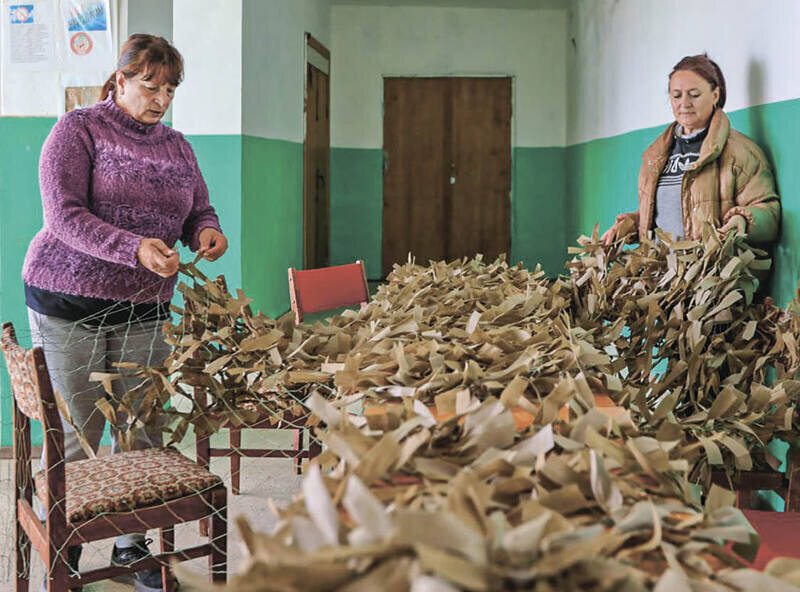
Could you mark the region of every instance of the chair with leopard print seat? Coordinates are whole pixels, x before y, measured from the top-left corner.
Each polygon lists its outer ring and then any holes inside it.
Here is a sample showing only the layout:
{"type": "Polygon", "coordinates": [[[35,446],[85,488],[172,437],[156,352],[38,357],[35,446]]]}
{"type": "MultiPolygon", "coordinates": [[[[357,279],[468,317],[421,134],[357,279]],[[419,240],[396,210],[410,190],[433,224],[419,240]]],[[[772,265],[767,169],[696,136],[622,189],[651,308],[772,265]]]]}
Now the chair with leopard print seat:
{"type": "Polygon", "coordinates": [[[89,583],[144,570],[162,569],[165,589],[175,583],[168,566],[171,560],[183,561],[208,555],[212,581],[225,582],[227,574],[227,542],[226,489],[221,479],[173,449],[155,448],[72,462],[64,463],[64,439],[62,423],[42,348],[25,349],[19,345],[11,322],[2,326],[1,344],[12,386],[14,442],[13,446],[16,526],[16,591],[26,591],[28,587],[31,545],[36,549],[48,570],[48,591],[78,589],[89,583]],[[68,549],[85,543],[153,528],[160,529],[161,552],[129,566],[114,565],[81,573],[68,563],[68,549]],[[211,529],[209,543],[175,551],[174,526],[180,523],[207,518],[211,529]],[[41,421],[45,437],[43,470],[33,476],[31,469],[31,441],[30,420],[41,421]],[[46,519],[42,523],[33,508],[34,491],[46,513],[46,519]]]}

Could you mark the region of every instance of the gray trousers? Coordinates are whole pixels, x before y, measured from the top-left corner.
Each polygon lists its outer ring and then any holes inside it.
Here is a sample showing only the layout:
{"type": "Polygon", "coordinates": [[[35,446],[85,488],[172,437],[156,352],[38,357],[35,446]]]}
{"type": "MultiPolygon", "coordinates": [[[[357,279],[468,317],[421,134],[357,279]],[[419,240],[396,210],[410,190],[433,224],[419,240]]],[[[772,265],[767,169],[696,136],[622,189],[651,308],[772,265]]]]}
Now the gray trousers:
{"type": "MultiPolygon", "coordinates": [[[[161,329],[163,321],[128,324],[99,328],[41,314],[29,308],[28,313],[33,345],[43,349],[53,388],[64,397],[73,420],[93,450],[97,451],[106,421],[105,417],[95,405],[96,401],[107,396],[101,382],[90,382],[89,377],[92,372],[106,372],[131,373],[114,367],[113,362],[133,362],[149,366],[160,365],[171,350],[164,341],[161,329]]],[[[71,425],[62,419],[65,444],[65,458],[67,462],[84,459],[86,455],[71,425]]],[[[143,430],[137,430],[133,446],[135,450],[164,445],[160,427],[155,425],[143,430]]],[[[118,397],[140,383],[141,379],[131,377],[114,381],[114,394],[118,397]]],[[[117,430],[111,426],[112,454],[120,451],[117,430]]],[[[138,401],[133,401],[134,408],[138,408],[138,401]]]]}

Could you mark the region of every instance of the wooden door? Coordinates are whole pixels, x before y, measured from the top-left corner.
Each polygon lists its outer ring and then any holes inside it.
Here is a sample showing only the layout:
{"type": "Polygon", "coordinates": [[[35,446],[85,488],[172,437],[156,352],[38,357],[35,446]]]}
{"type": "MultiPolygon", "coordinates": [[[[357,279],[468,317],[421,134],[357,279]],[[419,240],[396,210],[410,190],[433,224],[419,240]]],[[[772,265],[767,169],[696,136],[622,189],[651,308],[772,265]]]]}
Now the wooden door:
{"type": "Polygon", "coordinates": [[[501,253],[510,254],[511,126],[511,78],[453,78],[453,121],[452,125],[453,143],[451,169],[453,178],[447,250],[449,259],[483,253],[485,258],[492,259],[501,253]]]}
{"type": "Polygon", "coordinates": [[[304,151],[304,269],[328,266],[329,261],[329,164],[330,142],[329,103],[329,76],[310,63],[307,66],[306,99],[305,109],[306,119],[306,134],[304,151]]]}
{"type": "Polygon", "coordinates": [[[410,252],[424,264],[429,259],[444,259],[447,255],[442,233],[446,225],[447,179],[441,175],[446,166],[451,136],[448,126],[450,118],[447,113],[449,85],[447,79],[386,79],[384,91],[384,150],[383,235],[382,264],[384,277],[390,272],[393,264],[404,262],[410,252]]]}
{"type": "Polygon", "coordinates": [[[386,78],[384,84],[384,154],[383,273],[388,275],[393,264],[404,262],[410,251],[422,265],[430,259],[451,259],[483,253],[487,259],[510,250],[511,108],[511,78],[446,78],[386,78]]]}

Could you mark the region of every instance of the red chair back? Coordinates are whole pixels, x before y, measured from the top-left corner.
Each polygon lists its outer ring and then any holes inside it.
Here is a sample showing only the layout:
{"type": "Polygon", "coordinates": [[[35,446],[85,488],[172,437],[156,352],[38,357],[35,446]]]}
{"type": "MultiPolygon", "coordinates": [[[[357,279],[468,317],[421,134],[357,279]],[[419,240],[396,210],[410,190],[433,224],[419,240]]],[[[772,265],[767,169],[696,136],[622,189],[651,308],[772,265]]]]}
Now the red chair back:
{"type": "Polygon", "coordinates": [[[369,302],[369,293],[364,268],[362,261],[357,261],[351,264],[299,271],[293,268],[289,268],[289,287],[292,309],[295,313],[296,323],[301,323],[305,314],[365,303],[369,302]]]}
{"type": "Polygon", "coordinates": [[[749,510],[741,510],[759,536],[760,542],[758,553],[751,566],[754,569],[762,571],[771,560],[777,557],[788,557],[800,560],[800,512],[780,512],[749,510]]]}

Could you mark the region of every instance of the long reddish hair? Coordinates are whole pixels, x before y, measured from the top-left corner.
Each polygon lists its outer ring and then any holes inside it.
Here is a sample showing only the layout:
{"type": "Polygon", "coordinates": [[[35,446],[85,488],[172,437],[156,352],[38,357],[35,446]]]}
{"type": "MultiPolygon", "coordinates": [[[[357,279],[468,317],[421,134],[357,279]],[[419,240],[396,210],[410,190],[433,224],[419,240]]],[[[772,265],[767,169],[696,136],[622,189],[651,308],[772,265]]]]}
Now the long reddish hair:
{"type": "Polygon", "coordinates": [[[143,73],[150,79],[166,82],[177,87],[183,79],[183,59],[180,53],[164,38],[147,34],[134,34],[129,37],[123,45],[121,49],[116,71],[111,74],[103,86],[100,95],[100,101],[105,100],[116,85],[116,73],[121,72],[127,78],[143,73]]]}

